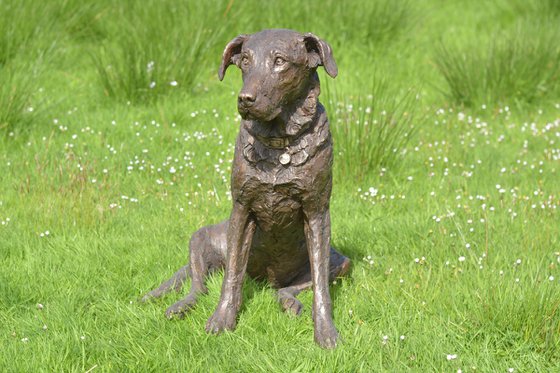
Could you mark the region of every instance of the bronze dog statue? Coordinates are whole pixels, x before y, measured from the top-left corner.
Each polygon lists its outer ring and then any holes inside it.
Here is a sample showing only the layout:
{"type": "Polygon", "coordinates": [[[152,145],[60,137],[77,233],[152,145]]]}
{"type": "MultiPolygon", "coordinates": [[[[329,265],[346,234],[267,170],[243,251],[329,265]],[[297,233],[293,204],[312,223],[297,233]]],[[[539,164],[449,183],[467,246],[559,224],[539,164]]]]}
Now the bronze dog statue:
{"type": "Polygon", "coordinates": [[[297,315],[301,314],[302,304],[296,297],[302,290],[313,287],[313,312],[315,341],[322,347],[335,348],[339,336],[333,323],[329,281],[348,272],[351,261],[330,246],[331,229],[329,207],[332,184],[332,170],[333,152],[331,135],[325,110],[318,100],[320,89],[316,68],[321,65],[333,79],[338,73],[330,46],[313,34],[301,34],[291,30],[273,29],[250,35],[239,35],[225,47],[218,76],[222,80],[228,65],[235,64],[241,69],[244,85],[238,97],[238,110],[242,118],[240,131],[236,141],[231,180],[233,207],[229,220],[216,225],[206,226],[194,233],[189,244],[190,262],[159,287],[144,296],[144,300],[160,296],[172,290],[178,291],[187,277],[192,279],[190,293],[165,311],[168,317],[181,316],[194,307],[198,296],[207,292],[204,280],[211,271],[225,267],[221,296],[217,308],[206,324],[206,331],[213,333],[234,329],[242,300],[242,288],[245,272],[254,279],[267,279],[277,291],[278,300],[283,309],[297,315]]]}

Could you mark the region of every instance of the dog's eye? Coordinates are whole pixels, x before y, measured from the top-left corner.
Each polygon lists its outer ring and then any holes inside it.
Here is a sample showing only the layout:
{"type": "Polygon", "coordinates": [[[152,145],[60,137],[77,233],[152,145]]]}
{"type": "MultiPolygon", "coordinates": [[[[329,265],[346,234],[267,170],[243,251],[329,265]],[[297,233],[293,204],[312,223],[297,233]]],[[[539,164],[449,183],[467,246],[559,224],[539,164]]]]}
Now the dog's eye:
{"type": "Polygon", "coordinates": [[[274,61],[275,66],[281,66],[285,64],[286,60],[281,57],[276,57],[274,61]]]}
{"type": "Polygon", "coordinates": [[[249,58],[247,56],[243,56],[241,60],[241,64],[245,66],[247,66],[249,63],[249,58]]]}

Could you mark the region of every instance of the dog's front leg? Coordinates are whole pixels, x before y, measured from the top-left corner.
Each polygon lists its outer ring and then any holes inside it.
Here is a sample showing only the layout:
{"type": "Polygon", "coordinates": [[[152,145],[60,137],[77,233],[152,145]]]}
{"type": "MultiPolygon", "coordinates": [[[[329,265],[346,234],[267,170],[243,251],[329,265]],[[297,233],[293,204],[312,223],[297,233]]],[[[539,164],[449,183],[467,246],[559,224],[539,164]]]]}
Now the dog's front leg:
{"type": "Polygon", "coordinates": [[[332,307],[329,289],[330,232],[330,214],[328,208],[321,211],[310,211],[306,212],[305,231],[308,251],[310,260],[312,281],[313,285],[313,304],[314,332],[315,340],[322,348],[332,348],[336,347],[338,337],[338,333],[334,325],[332,318],[332,307]]]}
{"type": "Polygon", "coordinates": [[[240,308],[242,300],[242,287],[252,240],[256,225],[254,219],[250,216],[248,208],[235,201],[229,222],[227,237],[227,254],[225,270],[220,299],[217,308],[207,322],[206,327],[207,332],[214,333],[218,333],[224,330],[233,330],[236,325],[237,314],[240,308]]]}

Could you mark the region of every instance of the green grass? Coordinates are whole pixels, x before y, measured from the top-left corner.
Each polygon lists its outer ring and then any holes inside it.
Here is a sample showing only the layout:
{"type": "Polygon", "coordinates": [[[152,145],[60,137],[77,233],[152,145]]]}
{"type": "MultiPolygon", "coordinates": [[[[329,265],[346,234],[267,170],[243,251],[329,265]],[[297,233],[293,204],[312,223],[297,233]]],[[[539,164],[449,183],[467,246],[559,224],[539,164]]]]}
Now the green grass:
{"type": "Polygon", "coordinates": [[[171,1],[146,1],[141,3],[132,2],[112,10],[118,16],[106,22],[111,34],[100,48],[92,53],[99,79],[106,95],[113,99],[137,103],[154,101],[160,96],[171,92],[192,89],[196,79],[204,70],[206,61],[214,57],[207,52],[210,50],[216,52],[216,46],[219,39],[223,44],[224,24],[220,22],[207,25],[207,18],[222,18],[218,12],[211,12],[201,4],[171,1]],[[115,22],[120,19],[118,28],[112,27],[110,22],[115,22]]]}
{"type": "Polygon", "coordinates": [[[556,42],[560,37],[560,29],[557,18],[549,20],[545,18],[536,24],[534,19],[518,23],[513,29],[506,32],[497,32],[487,41],[475,41],[468,45],[450,46],[442,43],[436,51],[435,61],[448,86],[447,90],[450,97],[458,103],[471,106],[488,102],[531,103],[543,97],[560,97],[560,48],[556,42]]]}
{"type": "Polygon", "coordinates": [[[370,92],[366,97],[359,97],[355,99],[341,99],[337,93],[326,92],[327,108],[332,126],[333,135],[337,140],[337,147],[340,157],[340,162],[337,171],[345,175],[350,175],[361,180],[382,168],[397,166],[399,162],[399,156],[405,149],[415,130],[414,124],[418,97],[413,90],[403,93],[391,91],[389,84],[386,79],[374,78],[370,92]]]}
{"type": "Polygon", "coordinates": [[[189,2],[48,1],[43,4],[0,0],[0,30],[0,47],[0,352],[0,371],[392,371],[501,372],[556,371],[560,363],[560,209],[559,163],[560,101],[554,37],[559,15],[553,2],[491,0],[484,4],[455,1],[356,2],[314,1],[303,2],[219,1],[197,6],[189,2]],[[219,273],[208,279],[209,293],[183,321],[167,321],[162,313],[185,292],[145,306],[137,300],[187,261],[187,241],[199,227],[225,219],[230,212],[229,181],[233,144],[237,132],[236,93],[241,85],[240,74],[233,68],[222,83],[216,77],[222,47],[239,33],[256,31],[264,27],[290,27],[324,37],[332,45],[341,74],[333,81],[321,71],[322,99],[329,113],[335,146],[334,189],[331,203],[333,244],[353,261],[353,273],[332,286],[335,322],[344,342],[334,351],[325,351],[313,344],[312,292],[299,295],[306,309],[299,319],[282,314],[268,285],[247,280],[237,330],[218,336],[208,336],[203,329],[218,300],[222,277],[219,273]]]}

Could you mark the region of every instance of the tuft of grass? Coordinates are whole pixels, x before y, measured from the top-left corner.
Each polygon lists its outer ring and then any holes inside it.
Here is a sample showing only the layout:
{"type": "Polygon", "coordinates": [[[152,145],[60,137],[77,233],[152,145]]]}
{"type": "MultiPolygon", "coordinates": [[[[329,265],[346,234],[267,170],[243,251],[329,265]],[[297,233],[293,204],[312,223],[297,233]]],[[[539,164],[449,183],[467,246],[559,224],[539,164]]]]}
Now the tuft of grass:
{"type": "Polygon", "coordinates": [[[223,23],[207,24],[201,14],[206,10],[201,4],[167,1],[163,7],[159,1],[148,1],[141,4],[131,2],[118,10],[123,20],[114,36],[92,55],[99,80],[107,96],[125,101],[140,102],[152,102],[161,96],[177,90],[189,90],[193,88],[196,78],[206,72],[205,60],[208,50],[214,50],[218,38],[223,28],[223,23]]]}
{"type": "Polygon", "coordinates": [[[21,54],[27,55],[31,53],[42,54],[52,46],[56,39],[53,35],[55,20],[51,17],[56,7],[52,4],[48,3],[38,7],[36,2],[28,0],[21,1],[6,1],[1,2],[0,21],[0,68],[21,54]]]}
{"type": "Polygon", "coordinates": [[[252,32],[267,28],[291,28],[304,32],[313,32],[329,41],[337,50],[342,49],[349,43],[354,43],[359,40],[361,48],[352,51],[365,55],[371,55],[375,48],[388,44],[395,40],[413,27],[417,19],[416,10],[411,1],[407,0],[399,1],[383,0],[363,2],[358,6],[353,6],[334,0],[315,1],[301,2],[278,2],[274,1],[266,2],[230,2],[231,6],[228,12],[229,16],[236,19],[232,26],[246,32],[252,32]]]}
{"type": "Polygon", "coordinates": [[[2,1],[0,15],[0,131],[6,131],[11,132],[17,129],[25,129],[35,115],[37,108],[30,106],[31,97],[38,87],[36,80],[44,65],[45,57],[50,55],[59,39],[55,26],[55,18],[51,17],[58,11],[55,3],[47,3],[40,7],[34,1],[25,0],[21,1],[2,1]]]}
{"type": "Polygon", "coordinates": [[[497,2],[501,9],[508,11],[518,16],[534,16],[541,17],[560,16],[560,1],[556,0],[501,0],[497,2]]]}
{"type": "Polygon", "coordinates": [[[501,103],[506,102],[530,103],[542,98],[557,96],[560,92],[560,47],[557,42],[560,38],[560,26],[552,21],[533,25],[529,20],[517,24],[512,30],[498,34],[487,42],[476,45],[471,43],[458,45],[449,43],[441,43],[435,53],[435,64],[447,83],[446,93],[454,102],[469,106],[489,102],[501,103]]]}
{"type": "Polygon", "coordinates": [[[2,3],[2,10],[0,13],[0,66],[4,65],[10,60],[23,48],[27,45],[29,41],[36,32],[38,16],[38,12],[31,12],[32,8],[23,4],[12,3],[8,2],[7,4],[2,3]]]}
{"type": "Polygon", "coordinates": [[[66,0],[57,7],[57,17],[63,26],[64,31],[69,37],[79,41],[100,41],[107,37],[107,32],[104,27],[103,19],[109,15],[111,9],[106,3],[106,1],[98,1],[90,3],[74,0],[66,0]]]}
{"type": "Polygon", "coordinates": [[[331,8],[332,14],[337,14],[336,20],[337,22],[336,32],[340,34],[336,39],[343,43],[351,41],[360,40],[365,52],[371,52],[373,48],[385,43],[390,42],[409,31],[416,21],[416,17],[412,2],[408,0],[401,1],[382,0],[376,1],[365,2],[359,7],[350,7],[342,2],[332,0],[329,4],[331,8]]]}
{"type": "Polygon", "coordinates": [[[0,131],[6,131],[11,132],[16,129],[21,130],[26,128],[33,118],[42,108],[35,108],[31,103],[32,97],[37,88],[36,79],[39,75],[42,68],[42,59],[32,62],[19,62],[0,67],[0,131]]]}
{"type": "Polygon", "coordinates": [[[342,155],[337,162],[339,171],[345,174],[353,174],[361,179],[375,173],[379,168],[393,166],[396,160],[405,147],[415,129],[414,125],[416,108],[416,97],[411,90],[399,95],[389,88],[388,82],[384,79],[375,79],[370,94],[365,97],[360,97],[355,101],[348,100],[340,101],[336,99],[336,94],[328,99],[330,107],[329,113],[332,131],[337,151],[342,155]]]}

